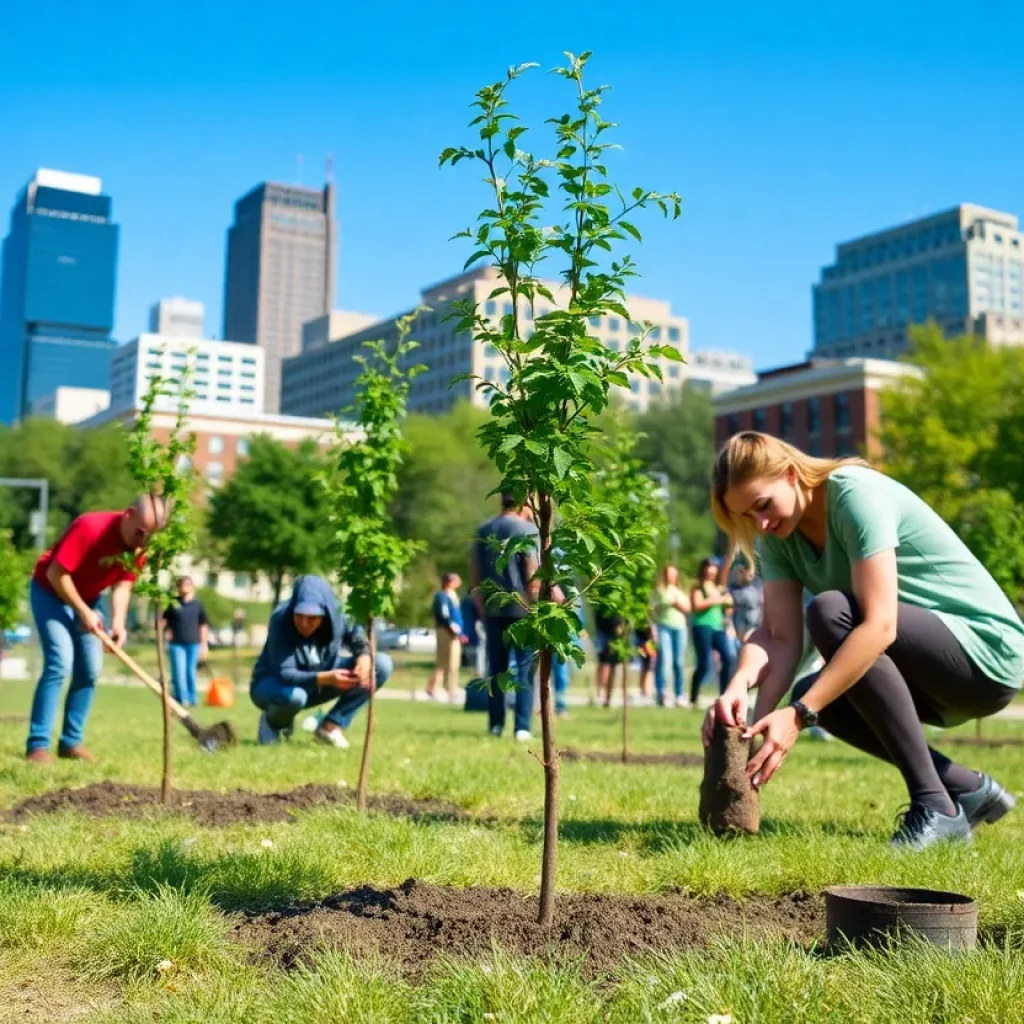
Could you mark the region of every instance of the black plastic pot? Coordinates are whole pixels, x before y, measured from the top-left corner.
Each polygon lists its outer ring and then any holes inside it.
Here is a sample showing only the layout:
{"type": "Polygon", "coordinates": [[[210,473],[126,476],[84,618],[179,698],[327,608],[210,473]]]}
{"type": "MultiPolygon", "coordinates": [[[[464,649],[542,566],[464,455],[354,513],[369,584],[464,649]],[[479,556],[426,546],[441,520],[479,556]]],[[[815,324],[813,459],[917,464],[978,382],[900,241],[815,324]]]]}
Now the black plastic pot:
{"type": "Polygon", "coordinates": [[[918,889],[858,886],[839,886],[825,890],[827,936],[828,946],[833,947],[847,942],[855,946],[876,945],[911,934],[941,947],[960,950],[974,948],[977,937],[977,904],[968,896],[947,892],[918,889]]]}

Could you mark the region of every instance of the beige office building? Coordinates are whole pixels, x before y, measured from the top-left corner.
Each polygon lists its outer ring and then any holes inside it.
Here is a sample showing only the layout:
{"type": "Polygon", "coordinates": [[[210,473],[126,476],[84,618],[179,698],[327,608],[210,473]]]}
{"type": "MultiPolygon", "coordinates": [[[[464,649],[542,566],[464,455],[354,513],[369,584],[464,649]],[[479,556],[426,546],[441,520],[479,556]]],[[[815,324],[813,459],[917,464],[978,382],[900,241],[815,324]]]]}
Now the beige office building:
{"type": "MultiPolygon", "coordinates": [[[[417,315],[411,337],[421,344],[414,357],[429,369],[411,382],[409,408],[412,412],[441,413],[462,398],[480,406],[486,403],[486,395],[467,381],[451,384],[458,375],[471,374],[490,382],[506,381],[508,372],[496,350],[456,331],[457,319],[448,319],[458,301],[471,300],[479,311],[496,323],[513,309],[506,296],[489,297],[500,281],[493,267],[478,267],[422,291],[422,305],[430,309],[417,315]]],[[[328,342],[319,340],[282,365],[282,411],[295,415],[314,416],[326,415],[351,406],[355,397],[355,380],[361,368],[353,359],[368,339],[396,340],[398,316],[328,342]]],[[[626,304],[636,322],[653,324],[652,339],[675,347],[686,358],[689,345],[688,321],[673,313],[668,302],[630,295],[626,304]]],[[[630,377],[630,393],[623,396],[629,407],[643,412],[651,401],[685,382],[689,368],[684,364],[662,358],[663,382],[638,375],[630,377]]],[[[641,328],[615,315],[592,319],[590,332],[615,351],[623,350],[631,338],[641,334],[641,328]]],[[[520,315],[528,336],[530,320],[565,304],[568,292],[559,282],[546,282],[555,300],[538,299],[534,311],[521,304],[520,315]]]]}
{"type": "Polygon", "coordinates": [[[270,183],[260,184],[235,204],[235,220],[228,233],[223,328],[224,340],[256,344],[264,351],[266,380],[265,412],[273,414],[280,410],[280,361],[302,351],[303,324],[329,313],[333,306],[336,265],[336,234],[333,186],[329,181],[322,190],[270,183]]]}

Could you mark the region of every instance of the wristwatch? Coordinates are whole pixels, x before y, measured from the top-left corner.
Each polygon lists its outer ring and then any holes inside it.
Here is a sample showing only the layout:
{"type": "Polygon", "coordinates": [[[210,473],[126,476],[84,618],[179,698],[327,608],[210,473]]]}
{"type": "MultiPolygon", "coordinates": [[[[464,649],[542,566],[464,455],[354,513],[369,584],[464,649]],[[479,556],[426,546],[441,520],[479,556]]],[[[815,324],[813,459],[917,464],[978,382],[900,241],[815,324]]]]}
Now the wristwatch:
{"type": "Polygon", "coordinates": [[[795,710],[798,720],[801,729],[817,727],[818,721],[818,713],[811,710],[802,701],[796,700],[790,703],[790,707],[795,710]]]}

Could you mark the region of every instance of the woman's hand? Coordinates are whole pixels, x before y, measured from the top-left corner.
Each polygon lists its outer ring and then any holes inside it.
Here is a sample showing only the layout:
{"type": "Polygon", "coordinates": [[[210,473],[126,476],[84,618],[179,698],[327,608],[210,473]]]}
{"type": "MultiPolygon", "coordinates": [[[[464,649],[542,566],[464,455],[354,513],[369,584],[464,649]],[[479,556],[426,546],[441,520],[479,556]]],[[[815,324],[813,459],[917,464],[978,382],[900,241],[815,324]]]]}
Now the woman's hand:
{"type": "Polygon", "coordinates": [[[702,742],[705,747],[709,747],[712,742],[716,725],[719,720],[727,726],[745,728],[748,705],[748,690],[746,682],[742,680],[738,685],[735,679],[720,697],[708,708],[702,728],[702,742]]]}
{"type": "Polygon", "coordinates": [[[745,731],[743,738],[748,739],[759,735],[763,736],[762,744],[748,762],[746,771],[755,789],[759,789],[771,779],[798,738],[800,730],[797,713],[791,706],[771,712],[745,731]]]}

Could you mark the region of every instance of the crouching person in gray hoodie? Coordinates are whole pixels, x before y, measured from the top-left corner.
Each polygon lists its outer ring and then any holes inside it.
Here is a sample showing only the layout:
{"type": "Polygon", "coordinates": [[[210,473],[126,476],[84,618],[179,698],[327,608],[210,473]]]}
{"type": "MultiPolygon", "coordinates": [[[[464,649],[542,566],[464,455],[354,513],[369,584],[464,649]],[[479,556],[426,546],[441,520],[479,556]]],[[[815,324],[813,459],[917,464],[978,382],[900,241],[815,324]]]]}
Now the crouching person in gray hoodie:
{"type": "Polygon", "coordinates": [[[357,712],[369,699],[371,687],[381,688],[392,674],[392,662],[387,655],[377,654],[375,672],[371,675],[369,644],[365,631],[358,625],[348,625],[328,581],[313,574],[296,578],[290,599],[277,607],[270,617],[266,642],[253,670],[250,695],[255,705],[262,710],[257,738],[262,745],[277,743],[282,735],[291,736],[294,717],[304,709],[336,701],[314,733],[315,739],[343,750],[350,745],[343,734],[357,712]],[[344,646],[350,654],[341,653],[344,646]]]}

